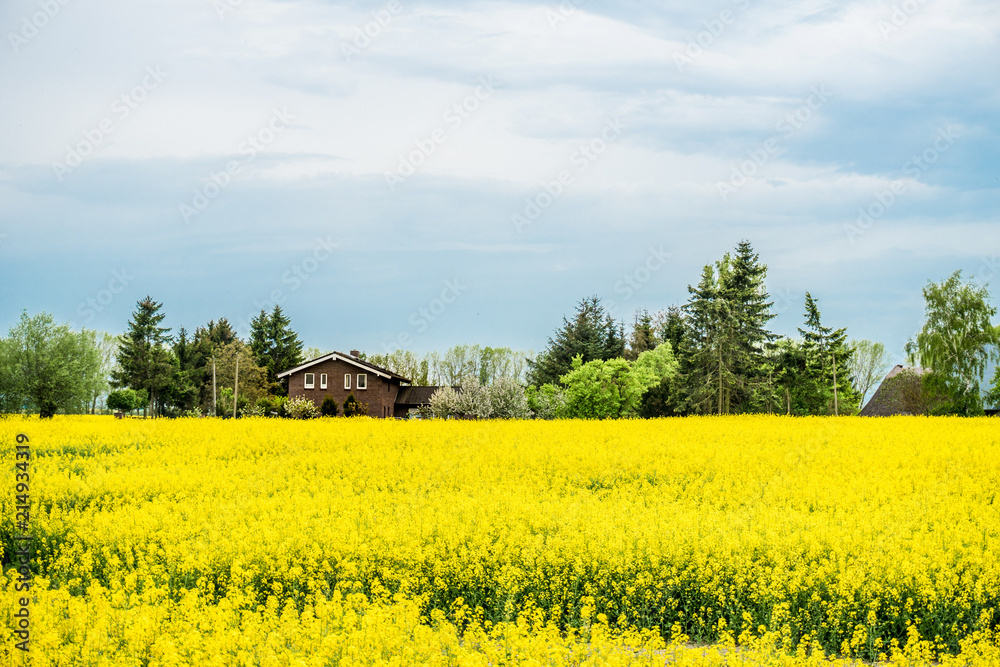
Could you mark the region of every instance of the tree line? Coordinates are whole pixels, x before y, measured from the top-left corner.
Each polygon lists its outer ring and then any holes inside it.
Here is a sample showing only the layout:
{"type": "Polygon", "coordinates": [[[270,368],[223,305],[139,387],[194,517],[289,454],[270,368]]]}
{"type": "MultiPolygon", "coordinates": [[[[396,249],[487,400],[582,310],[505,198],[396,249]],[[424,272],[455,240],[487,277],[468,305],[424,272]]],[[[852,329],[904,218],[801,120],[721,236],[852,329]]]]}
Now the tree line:
{"type": "MultiPolygon", "coordinates": [[[[596,295],[581,299],[571,317],[565,317],[540,354],[503,347],[456,345],[443,352],[418,353],[402,350],[360,357],[424,386],[441,386],[427,412],[436,416],[613,418],[748,413],[804,415],[856,414],[890,367],[890,356],[881,342],[849,339],[845,328],[828,325],[822,318],[818,301],[806,291],[798,337],[782,337],[769,330],[773,305],[765,285],[767,267],[745,239],[730,253],[703,268],[698,284],[688,286],[688,301],[656,311],[637,310],[629,329],[610,315],[596,295]]],[[[25,311],[0,342],[0,413],[35,412],[41,414],[95,412],[102,397],[110,409],[138,410],[155,415],[262,415],[286,413],[287,388],[276,375],[324,352],[304,346],[279,305],[252,318],[248,340],[241,340],[225,317],[211,321],[190,333],[182,326],[174,336],[163,324],[162,304],[148,297],[138,302],[122,336],[89,330],[74,331],[45,313],[29,316],[25,311]]],[[[991,322],[996,313],[986,286],[965,282],[959,270],[947,279],[924,287],[925,322],[905,348],[909,363],[923,370],[901,375],[887,392],[902,412],[980,415],[986,406],[1000,405],[1000,367],[986,391],[985,370],[999,358],[1000,328],[991,322]]],[[[312,413],[297,405],[295,415],[312,413]]],[[[336,414],[330,405],[320,413],[336,414]]]]}
{"type": "MultiPolygon", "coordinates": [[[[688,285],[689,300],[651,314],[646,310],[637,311],[629,333],[605,311],[598,296],[584,298],[549,340],[546,349],[529,363],[527,399],[532,412],[538,416],[599,418],[751,413],[802,415],[855,415],[891,367],[890,356],[881,342],[848,339],[846,328],[829,326],[822,317],[818,301],[807,290],[803,305],[803,321],[796,337],[781,337],[769,330],[768,324],[775,316],[765,282],[767,267],[746,239],[719,260],[704,267],[697,285],[688,285]],[[645,355],[656,353],[657,363],[642,363],[645,355]]],[[[982,415],[985,406],[1000,404],[1000,367],[996,371],[989,393],[981,390],[987,365],[999,359],[1000,328],[990,320],[996,313],[987,288],[962,281],[960,270],[941,283],[930,282],[924,289],[925,321],[919,333],[905,346],[909,364],[922,366],[915,389],[917,398],[899,408],[910,413],[982,415]]]]}

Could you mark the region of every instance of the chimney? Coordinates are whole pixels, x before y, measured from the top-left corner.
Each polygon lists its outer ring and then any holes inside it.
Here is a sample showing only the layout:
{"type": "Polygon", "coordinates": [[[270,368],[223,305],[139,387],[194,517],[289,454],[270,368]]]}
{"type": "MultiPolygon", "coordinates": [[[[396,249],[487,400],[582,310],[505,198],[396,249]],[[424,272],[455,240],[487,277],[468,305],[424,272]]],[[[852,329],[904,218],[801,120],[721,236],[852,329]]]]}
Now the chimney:
{"type": "Polygon", "coordinates": [[[359,358],[361,353],[357,350],[351,350],[350,352],[350,356],[357,358],[359,358]]]}

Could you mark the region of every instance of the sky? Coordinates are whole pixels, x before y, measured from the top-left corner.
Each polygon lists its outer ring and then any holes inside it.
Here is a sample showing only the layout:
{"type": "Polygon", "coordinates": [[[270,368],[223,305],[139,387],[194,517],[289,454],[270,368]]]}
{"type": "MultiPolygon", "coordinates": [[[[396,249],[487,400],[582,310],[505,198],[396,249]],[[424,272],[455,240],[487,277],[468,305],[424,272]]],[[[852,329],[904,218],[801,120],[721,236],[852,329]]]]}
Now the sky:
{"type": "Polygon", "coordinates": [[[8,0],[0,8],[0,331],[6,331],[22,313],[46,312],[73,326],[122,333],[137,302],[148,295],[160,303],[173,332],[226,317],[246,336],[252,316],[279,303],[307,347],[376,353],[401,348],[424,352],[466,342],[539,351],[581,298],[597,294],[616,317],[630,324],[637,309],[684,304],[703,267],[748,239],[766,266],[776,332],[793,336],[803,320],[805,292],[817,299],[825,324],[884,343],[900,364],[904,343],[923,323],[922,288],[955,272],[988,285],[1000,271],[1000,138],[1000,6],[994,0],[614,2],[510,2],[248,0],[8,0]]]}

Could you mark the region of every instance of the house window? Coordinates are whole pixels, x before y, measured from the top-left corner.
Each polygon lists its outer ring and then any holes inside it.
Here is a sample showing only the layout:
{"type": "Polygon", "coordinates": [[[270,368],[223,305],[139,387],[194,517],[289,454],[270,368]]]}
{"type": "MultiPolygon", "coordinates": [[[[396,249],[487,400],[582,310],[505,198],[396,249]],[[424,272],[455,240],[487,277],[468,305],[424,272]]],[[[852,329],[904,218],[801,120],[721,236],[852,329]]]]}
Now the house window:
{"type": "Polygon", "coordinates": [[[344,389],[347,390],[351,389],[351,375],[349,374],[345,374],[344,379],[344,389]]]}
{"type": "Polygon", "coordinates": [[[304,389],[314,389],[315,376],[313,373],[304,373],[304,389]]]}
{"type": "Polygon", "coordinates": [[[366,374],[358,374],[357,379],[357,389],[362,390],[367,388],[366,374]]]}
{"type": "Polygon", "coordinates": [[[327,389],[327,373],[326,375],[325,373],[320,375],[320,388],[323,389],[327,389]]]}

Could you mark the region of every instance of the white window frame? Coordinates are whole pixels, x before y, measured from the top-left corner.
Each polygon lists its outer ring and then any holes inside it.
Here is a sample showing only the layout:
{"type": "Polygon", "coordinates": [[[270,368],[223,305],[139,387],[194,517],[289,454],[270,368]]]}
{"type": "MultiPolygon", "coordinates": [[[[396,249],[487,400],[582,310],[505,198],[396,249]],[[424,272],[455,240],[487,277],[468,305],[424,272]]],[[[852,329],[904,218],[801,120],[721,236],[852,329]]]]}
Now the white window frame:
{"type": "Polygon", "coordinates": [[[325,390],[326,388],[327,390],[327,375],[328,374],[324,373],[320,375],[320,388],[325,390]]]}
{"type": "Polygon", "coordinates": [[[357,374],[357,381],[356,388],[359,390],[367,390],[367,374],[357,374]]]}
{"type": "Polygon", "coordinates": [[[345,374],[344,379],[344,389],[346,390],[350,390],[351,388],[351,374],[347,373],[349,374],[345,374]]]}
{"type": "Polygon", "coordinates": [[[315,373],[304,373],[304,389],[315,389],[315,373]]]}

